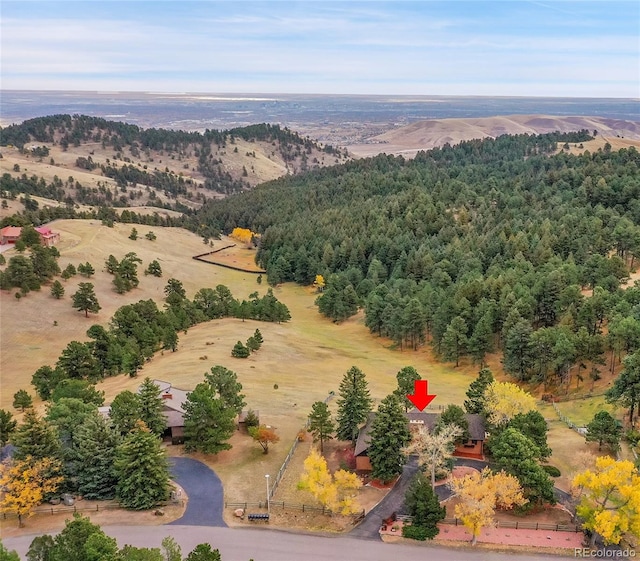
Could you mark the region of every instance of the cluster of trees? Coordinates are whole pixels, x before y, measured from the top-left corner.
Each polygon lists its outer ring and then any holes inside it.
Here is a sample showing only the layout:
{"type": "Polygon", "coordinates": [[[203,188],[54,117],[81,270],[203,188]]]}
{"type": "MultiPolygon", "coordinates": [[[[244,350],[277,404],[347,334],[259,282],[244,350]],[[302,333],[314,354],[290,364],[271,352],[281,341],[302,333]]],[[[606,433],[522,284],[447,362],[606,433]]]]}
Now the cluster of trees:
{"type": "MultiPolygon", "coordinates": [[[[75,513],[73,519],[65,521],[65,528],[54,537],[47,534],[35,537],[31,542],[27,555],[28,561],[55,561],[59,560],[72,561],[102,560],[117,561],[183,561],[181,546],[170,536],[163,539],[161,548],[140,548],[129,545],[119,548],[115,539],[110,537],[96,524],[91,522],[89,518],[75,513]]],[[[184,561],[223,561],[218,549],[212,549],[210,544],[203,543],[198,545],[185,557],[184,561]]],[[[7,551],[0,542],[0,558],[4,561],[20,561],[17,553],[7,551]]]]}
{"type": "Polygon", "coordinates": [[[17,295],[23,296],[32,290],[39,290],[41,285],[61,273],[57,260],[60,254],[55,247],[46,247],[41,244],[40,236],[32,224],[23,226],[20,237],[15,244],[19,254],[10,258],[5,270],[0,272],[0,288],[7,291],[14,287],[19,289],[17,295]],[[28,255],[24,254],[28,249],[28,255]]]}
{"type": "MultiPolygon", "coordinates": [[[[213,319],[239,315],[241,309],[248,318],[264,321],[286,321],[290,317],[287,307],[276,299],[270,289],[261,299],[255,292],[250,301],[237,301],[226,286],[220,284],[214,289],[207,288],[199,290],[192,301],[187,298],[181,281],[170,278],[165,287],[166,309],[161,311],[153,300],[142,300],[136,303],[123,306],[116,311],[108,328],[98,325],[91,326],[86,332],[90,340],[86,342],[73,341],[66,346],[53,369],[50,365],[41,366],[32,376],[32,383],[41,399],[48,399],[59,383],[64,379],[95,381],[104,377],[125,372],[133,377],[155,353],[162,349],[176,351],[178,343],[178,332],[199,323],[213,319]]],[[[252,336],[254,341],[263,336],[258,332],[252,336]]]]}
{"type": "Polygon", "coordinates": [[[263,342],[263,338],[259,329],[256,329],[253,335],[248,338],[245,345],[240,340],[235,344],[231,352],[231,356],[238,358],[248,358],[252,352],[258,351],[261,347],[263,342]]]}
{"type": "Polygon", "coordinates": [[[0,510],[17,514],[19,521],[41,502],[62,492],[80,494],[86,498],[100,500],[117,498],[125,508],[140,510],[148,509],[168,499],[170,488],[168,463],[159,438],[166,427],[159,387],[147,377],[136,395],[128,391],[119,393],[112,405],[109,420],[97,410],[104,400],[103,394],[85,382],[77,380],[66,381],[58,386],[46,408],[46,415],[42,418],[32,407],[25,412],[23,422],[13,429],[10,440],[15,448],[11,460],[0,465],[0,472],[4,493],[0,501],[0,510]]]}
{"type": "MultiPolygon", "coordinates": [[[[535,136],[524,135],[466,142],[421,153],[411,161],[384,155],[267,183],[249,192],[205,205],[198,213],[201,220],[226,232],[238,226],[262,233],[257,260],[267,270],[270,283],[290,281],[311,285],[318,273],[326,279],[326,286],[317,303],[321,312],[339,322],[364,307],[367,325],[373,333],[392,338],[398,346],[416,347],[429,340],[444,359],[456,362],[467,356],[482,365],[487,352],[504,351],[506,369],[518,379],[569,383],[572,369],[580,383],[586,365],[600,363],[607,348],[617,356],[638,347],[638,288],[623,295],[618,288],[640,253],[640,189],[635,178],[640,155],[634,148],[573,155],[563,153],[552,155],[563,134],[535,136]],[[631,329],[626,325],[604,337],[604,324],[635,323],[631,329]],[[586,298],[582,289],[590,289],[594,295],[586,298]]],[[[585,131],[570,135],[582,141],[590,138],[585,131]]]]}

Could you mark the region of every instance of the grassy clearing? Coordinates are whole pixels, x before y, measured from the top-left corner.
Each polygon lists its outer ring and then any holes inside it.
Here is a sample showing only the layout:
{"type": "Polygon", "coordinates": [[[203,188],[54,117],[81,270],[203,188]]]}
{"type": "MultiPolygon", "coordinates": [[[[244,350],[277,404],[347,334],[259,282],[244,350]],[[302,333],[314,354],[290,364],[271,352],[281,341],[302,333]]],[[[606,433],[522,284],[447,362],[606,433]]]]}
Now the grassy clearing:
{"type": "Polygon", "coordinates": [[[616,407],[606,403],[603,395],[585,399],[577,399],[570,401],[556,403],[556,405],[562,414],[578,426],[586,426],[593,418],[596,413],[603,410],[607,411],[615,415],[616,407]]]}
{"type": "MultiPolygon", "coordinates": [[[[337,326],[321,316],[314,304],[316,295],[312,289],[289,284],[274,288],[275,295],[289,307],[293,319],[282,325],[229,318],[199,325],[180,335],[178,352],[159,353],[144,368],[137,379],[123,375],[108,379],[100,384],[108,402],[123,389],[136,389],[144,376],[166,380],[181,388],[192,389],[212,366],[221,364],[237,372],[249,407],[260,411],[261,421],[275,427],[281,439],[266,455],[247,435],[238,433],[232,439],[233,450],[200,458],[213,467],[223,480],[226,497],[231,500],[260,500],[265,486],[264,474],[275,476],[297,433],[303,425],[314,401],[325,399],[330,391],[336,391],[345,372],[354,364],[365,372],[375,405],[395,388],[397,371],[411,364],[429,381],[430,392],[438,395],[434,405],[462,404],[468,385],[477,375],[477,366],[464,362],[458,369],[436,361],[428,347],[415,351],[394,350],[390,341],[372,336],[364,325],[362,312],[337,326]],[[237,340],[245,341],[257,327],[265,337],[262,349],[247,359],[234,359],[229,354],[237,340]]],[[[106,325],[117,308],[128,303],[150,298],[162,305],[163,289],[169,277],[182,280],[189,298],[200,288],[226,284],[239,299],[257,290],[262,295],[268,287],[257,284],[255,275],[217,267],[190,259],[205,250],[200,237],[181,229],[153,227],[158,241],[145,240],[146,227],[137,225],[140,238],[136,241],[127,239],[133,225],[119,224],[109,229],[96,221],[62,221],[54,222],[53,228],[62,233],[60,266],[90,261],[98,271],[92,279],[103,310],[87,319],[71,307],[70,296],[84,278],[76,277],[65,282],[66,296],[59,301],[52,298],[47,287],[18,301],[8,292],[0,293],[1,308],[0,407],[10,408],[14,393],[22,387],[32,392],[30,384],[32,373],[43,364],[54,364],[63,348],[72,340],[86,340],[85,332],[94,322],[106,325]],[[140,286],[129,294],[119,295],[112,291],[111,276],[101,270],[109,253],[120,258],[130,251],[135,251],[143,260],[142,271],[152,259],[158,259],[163,269],[163,278],[140,276],[140,286]]],[[[573,453],[585,447],[584,440],[564,426],[552,421],[551,446],[554,450],[553,464],[565,472],[570,468],[573,453]]],[[[578,423],[590,419],[598,406],[597,400],[559,403],[564,414],[578,423]]],[[[305,455],[297,454],[292,466],[292,476],[296,483],[305,455]]],[[[499,360],[493,355],[488,362],[498,377],[502,377],[499,360]]],[[[543,411],[546,418],[554,420],[557,414],[548,406],[543,411]]],[[[214,242],[214,248],[233,243],[228,238],[214,242]]],[[[246,250],[238,246],[236,250],[246,260],[246,250]]],[[[182,453],[180,447],[173,447],[172,454],[182,453]]],[[[333,399],[329,405],[334,411],[337,403],[333,399]]],[[[286,484],[279,493],[287,495],[286,484]]]]}

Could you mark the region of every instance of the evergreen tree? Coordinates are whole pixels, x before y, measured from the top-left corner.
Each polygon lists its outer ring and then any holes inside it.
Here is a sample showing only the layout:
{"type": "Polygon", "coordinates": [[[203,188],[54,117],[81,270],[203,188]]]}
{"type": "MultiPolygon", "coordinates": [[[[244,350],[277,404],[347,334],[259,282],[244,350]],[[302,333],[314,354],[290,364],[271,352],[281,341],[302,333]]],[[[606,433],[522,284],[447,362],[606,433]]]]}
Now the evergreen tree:
{"type": "Polygon", "coordinates": [[[55,370],[46,365],[41,367],[33,374],[31,383],[35,388],[38,395],[41,399],[46,400],[50,398],[52,390],[56,387],[59,382],[66,377],[65,373],[61,370],[56,368],[55,370]]]}
{"type": "Polygon", "coordinates": [[[256,352],[260,348],[261,344],[252,336],[251,336],[247,339],[246,343],[246,347],[252,352],[256,352]]]}
{"type": "Polygon", "coordinates": [[[50,248],[39,245],[32,247],[30,257],[33,267],[34,272],[40,281],[43,282],[60,273],[60,269],[57,262],[57,257],[59,254],[55,248],[50,248]]]}
{"type": "Polygon", "coordinates": [[[4,282],[10,287],[16,287],[20,288],[21,292],[25,294],[32,290],[40,290],[40,281],[34,270],[32,261],[23,255],[17,255],[9,259],[8,265],[4,273],[4,282]]]}
{"type": "Polygon", "coordinates": [[[104,391],[98,391],[95,386],[86,380],[70,379],[64,379],[57,384],[51,395],[51,401],[55,403],[64,398],[75,398],[87,404],[92,404],[98,407],[103,405],[104,401],[104,391]]]}
{"type": "Polygon", "coordinates": [[[222,561],[222,559],[218,549],[212,549],[210,544],[206,543],[202,543],[197,545],[188,555],[185,561],[222,561]]]}
{"type": "Polygon", "coordinates": [[[13,417],[10,412],[0,408],[0,448],[5,446],[9,440],[10,436],[14,432],[17,425],[17,421],[13,419],[13,417]]]}
{"type": "Polygon", "coordinates": [[[236,414],[240,413],[246,404],[245,400],[245,395],[241,393],[242,385],[238,382],[236,373],[222,366],[217,365],[211,368],[210,373],[205,374],[205,379],[222,401],[224,406],[233,410],[236,414]]]}
{"type": "Polygon", "coordinates": [[[92,523],[88,517],[84,517],[78,514],[74,514],[73,520],[65,520],[65,527],[53,540],[53,545],[49,551],[48,556],[43,558],[42,561],[81,561],[98,560],[113,561],[117,559],[118,548],[115,539],[106,536],[99,526],[92,523]]]}
{"type": "MultiPolygon", "coordinates": [[[[539,459],[544,460],[551,456],[552,452],[547,443],[547,435],[549,428],[545,419],[538,411],[532,410],[525,413],[518,413],[508,422],[507,426],[516,429],[531,440],[536,446],[539,452],[539,459]]],[[[497,435],[499,432],[499,427],[493,430],[497,435]]]]}
{"type": "Polygon", "coordinates": [[[250,349],[243,345],[241,341],[237,341],[233,348],[231,352],[231,356],[237,358],[248,358],[250,355],[250,349]]]}
{"type": "Polygon", "coordinates": [[[256,329],[253,336],[256,340],[257,341],[261,344],[263,343],[263,337],[259,329],[256,329]]]}
{"type": "Polygon", "coordinates": [[[633,424],[636,406],[640,404],[640,351],[636,351],[623,359],[623,369],[614,382],[613,386],[607,390],[605,395],[608,403],[619,403],[624,406],[629,407],[629,421],[632,426],[633,424]]]}
{"type": "Polygon", "coordinates": [[[185,411],[184,422],[185,450],[190,451],[199,451],[209,454],[215,454],[221,451],[230,449],[231,445],[227,442],[235,430],[234,420],[235,416],[235,410],[225,405],[223,400],[217,397],[216,391],[209,383],[199,383],[193,391],[188,394],[184,407],[185,411]]]}
{"type": "MultiPolygon", "coordinates": [[[[446,512],[446,508],[440,505],[439,500],[432,487],[430,482],[422,473],[418,473],[411,483],[405,495],[405,504],[410,514],[413,518],[411,526],[423,529],[420,533],[420,539],[433,539],[439,532],[437,524],[445,518],[446,512]]],[[[404,526],[403,528],[403,536],[405,535],[404,526]]],[[[413,531],[408,534],[414,533],[413,531]]]]}
{"type": "Polygon", "coordinates": [[[506,371],[511,374],[518,380],[527,380],[529,370],[533,367],[534,358],[531,341],[533,330],[530,323],[525,320],[519,320],[506,334],[504,349],[503,363],[506,371]]]}
{"type": "Polygon", "coordinates": [[[487,311],[476,324],[472,334],[469,340],[469,350],[472,357],[476,363],[483,364],[486,355],[492,351],[493,345],[493,331],[492,327],[493,321],[492,314],[487,311]]]}
{"type": "Polygon", "coordinates": [[[466,412],[470,414],[485,414],[484,407],[484,393],[486,389],[494,380],[491,370],[487,368],[482,368],[477,377],[470,385],[466,393],[468,400],[465,400],[464,405],[466,412]]]}
{"type": "Polygon", "coordinates": [[[136,241],[138,237],[138,233],[136,228],[134,226],[131,231],[129,237],[129,239],[136,241]]]}
{"type": "Polygon", "coordinates": [[[145,510],[153,507],[169,498],[170,482],[169,465],[159,439],[148,430],[141,421],[116,449],[115,468],[118,480],[116,494],[122,505],[126,508],[134,510],[145,510]]]}
{"type": "Polygon", "coordinates": [[[375,418],[372,423],[370,435],[370,444],[368,452],[372,467],[372,476],[383,481],[389,481],[402,472],[405,459],[402,449],[408,444],[411,438],[407,420],[401,402],[397,396],[392,394],[384,398],[380,404],[375,418]]]}
{"type": "Polygon", "coordinates": [[[77,270],[73,264],[69,263],[63,271],[62,270],[61,277],[65,280],[67,280],[73,276],[77,275],[77,270]]]}
{"type": "Polygon", "coordinates": [[[151,379],[147,377],[140,386],[137,396],[139,405],[139,419],[142,420],[151,432],[159,436],[163,434],[167,426],[167,422],[166,418],[163,414],[163,405],[160,388],[151,379]]]}
{"type": "Polygon", "coordinates": [[[76,482],[78,493],[90,500],[102,500],[113,499],[118,481],[115,465],[116,450],[121,441],[117,433],[110,428],[106,420],[100,414],[92,414],[87,417],[81,425],[77,427],[73,447],[69,452],[69,456],[77,467],[76,482]]]}
{"type": "Polygon", "coordinates": [[[78,273],[88,278],[90,278],[94,273],[95,275],[95,270],[91,263],[87,262],[85,263],[81,263],[78,267],[77,269],[78,273]]]}
{"type": "Polygon", "coordinates": [[[335,426],[333,421],[327,404],[321,401],[317,401],[312,404],[312,410],[308,417],[308,430],[313,436],[314,443],[320,441],[320,450],[323,454],[323,449],[324,441],[332,439],[332,435],[335,431],[335,426]]]}
{"type": "Polygon", "coordinates": [[[63,285],[57,280],[52,283],[52,285],[50,291],[51,295],[56,299],[61,299],[63,296],[65,291],[63,285]]]}
{"type": "Polygon", "coordinates": [[[445,360],[455,361],[455,367],[459,366],[459,360],[466,352],[468,343],[467,336],[467,324],[461,316],[457,316],[451,321],[444,334],[442,341],[442,353],[445,360]]]}
{"type": "Polygon", "coordinates": [[[26,390],[20,388],[14,395],[13,407],[20,410],[24,412],[25,409],[32,407],[33,403],[32,398],[26,390]]]}
{"type": "Polygon", "coordinates": [[[598,442],[600,451],[604,443],[612,452],[617,452],[620,447],[620,442],[622,434],[622,428],[621,423],[617,420],[607,411],[599,411],[594,416],[592,420],[587,426],[586,442],[598,442]]]}
{"type": "Polygon", "coordinates": [[[85,311],[85,317],[88,317],[88,312],[98,313],[101,308],[98,302],[97,297],[94,291],[94,285],[91,283],[80,283],[77,292],[72,295],[72,306],[80,311],[85,311]]]}
{"type": "Polygon", "coordinates": [[[11,438],[11,443],[16,447],[13,456],[16,460],[24,460],[28,455],[35,459],[52,458],[58,458],[60,455],[60,446],[59,437],[56,429],[44,419],[38,415],[34,409],[29,409],[24,413],[23,421],[18,427],[11,438]]]}
{"type": "Polygon", "coordinates": [[[503,469],[518,479],[529,502],[527,506],[530,508],[545,502],[555,503],[553,484],[549,476],[542,468],[538,461],[541,456],[541,452],[533,441],[514,428],[507,428],[492,438],[491,449],[497,469],[503,469]]]}
{"type": "Polygon", "coordinates": [[[111,405],[109,414],[111,422],[118,433],[124,435],[133,430],[137,422],[140,418],[140,403],[136,395],[132,392],[128,390],[124,390],[116,395],[111,405]]]}
{"type": "Polygon", "coordinates": [[[99,376],[99,366],[91,352],[90,344],[76,341],[71,341],[62,352],[55,367],[62,372],[65,378],[96,380],[99,376]]]}
{"type": "Polygon", "coordinates": [[[405,396],[414,394],[415,386],[415,381],[423,379],[414,367],[408,366],[401,369],[396,375],[397,381],[397,387],[393,393],[398,396],[404,406],[405,412],[414,407],[413,403],[405,396]]]}
{"type": "Polygon", "coordinates": [[[372,407],[372,403],[365,375],[359,368],[352,366],[343,377],[339,387],[339,398],[337,402],[338,407],[337,418],[337,428],[336,435],[339,440],[351,440],[354,445],[358,435],[360,426],[366,421],[372,407]]]}
{"type": "Polygon", "coordinates": [[[454,404],[449,404],[442,413],[439,418],[435,428],[435,434],[439,433],[446,425],[454,425],[460,428],[461,435],[455,441],[458,445],[469,440],[470,436],[469,431],[469,425],[464,410],[460,407],[454,404]]]}
{"type": "Polygon", "coordinates": [[[161,277],[162,275],[162,271],[161,266],[157,260],[152,260],[145,271],[145,274],[151,275],[157,277],[161,277]]]}

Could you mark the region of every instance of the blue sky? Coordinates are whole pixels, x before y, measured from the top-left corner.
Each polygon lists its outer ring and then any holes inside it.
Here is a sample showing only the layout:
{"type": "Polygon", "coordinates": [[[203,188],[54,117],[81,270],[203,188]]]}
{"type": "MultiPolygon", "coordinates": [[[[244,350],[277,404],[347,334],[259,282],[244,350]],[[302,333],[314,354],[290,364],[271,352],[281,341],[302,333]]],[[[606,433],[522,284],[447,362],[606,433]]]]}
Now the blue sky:
{"type": "Polygon", "coordinates": [[[2,89],[63,89],[113,91],[295,93],[608,97],[640,97],[640,3],[636,1],[455,1],[440,2],[424,1],[277,1],[247,2],[241,0],[186,2],[154,0],[128,1],[2,0],[0,74],[2,89]]]}

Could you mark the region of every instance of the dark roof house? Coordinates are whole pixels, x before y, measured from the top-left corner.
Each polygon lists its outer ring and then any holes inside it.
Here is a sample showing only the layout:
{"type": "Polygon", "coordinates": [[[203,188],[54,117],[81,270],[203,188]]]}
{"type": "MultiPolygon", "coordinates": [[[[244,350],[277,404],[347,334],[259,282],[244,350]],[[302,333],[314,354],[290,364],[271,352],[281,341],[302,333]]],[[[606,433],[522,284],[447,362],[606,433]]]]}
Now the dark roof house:
{"type": "MultiPolygon", "coordinates": [[[[453,456],[483,459],[483,444],[486,437],[484,420],[481,415],[473,414],[466,415],[469,426],[470,437],[468,441],[456,446],[453,456]]],[[[356,459],[356,470],[371,471],[371,465],[367,453],[370,443],[370,436],[371,426],[376,414],[370,413],[366,424],[360,429],[354,452],[356,459]]],[[[421,412],[414,409],[406,414],[407,420],[410,427],[426,426],[431,432],[441,416],[437,413],[421,412]]]]}

